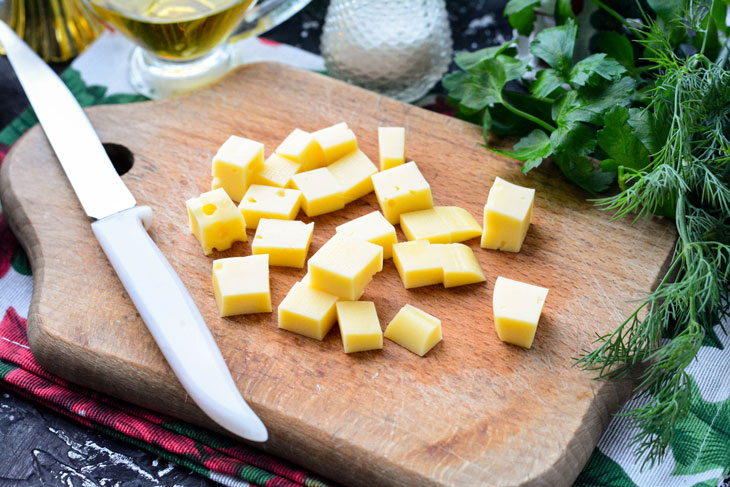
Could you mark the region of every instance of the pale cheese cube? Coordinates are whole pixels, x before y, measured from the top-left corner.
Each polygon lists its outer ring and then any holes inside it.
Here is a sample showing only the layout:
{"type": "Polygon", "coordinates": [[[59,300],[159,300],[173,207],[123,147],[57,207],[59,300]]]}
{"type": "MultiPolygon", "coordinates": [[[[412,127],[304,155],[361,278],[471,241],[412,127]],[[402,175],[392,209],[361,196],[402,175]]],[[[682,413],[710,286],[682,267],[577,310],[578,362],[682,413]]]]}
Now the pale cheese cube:
{"type": "Polygon", "coordinates": [[[397,237],[395,227],[389,222],[384,217],[379,211],[375,211],[352,220],[336,227],[336,232],[345,236],[379,245],[383,248],[383,258],[387,259],[392,257],[392,248],[393,244],[397,243],[397,237]]]}
{"type": "Polygon", "coordinates": [[[372,178],[374,189],[381,209],[386,219],[393,224],[399,223],[400,214],[434,207],[433,203],[430,186],[421,173],[415,163],[411,161],[402,165],[374,174],[372,178]]]}
{"type": "Polygon", "coordinates": [[[519,252],[529,227],[534,202],[535,190],[510,183],[496,176],[495,181],[489,192],[487,202],[484,208],[484,225],[481,242],[481,248],[494,249],[513,252],[519,252]]]}
{"type": "Polygon", "coordinates": [[[377,168],[363,152],[358,149],[338,159],[338,160],[326,168],[333,174],[344,190],[344,200],[345,204],[349,203],[373,191],[373,187],[371,176],[378,172],[377,168]]]}
{"type": "Polygon", "coordinates": [[[431,285],[443,282],[443,271],[440,253],[437,248],[425,240],[420,240],[416,241],[403,242],[393,245],[393,261],[404,285],[406,289],[431,285]]]}
{"type": "Polygon", "coordinates": [[[252,255],[269,254],[269,265],[303,268],[311,241],[314,226],[313,222],[307,224],[297,220],[282,220],[261,218],[258,223],[258,227],[252,243],[252,255]]]}
{"type": "Polygon", "coordinates": [[[443,272],[443,285],[447,288],[471,284],[485,281],[486,279],[482,270],[473,252],[468,246],[458,243],[450,244],[436,244],[432,246],[436,248],[440,255],[443,272]]]}
{"type": "Polygon", "coordinates": [[[234,201],[239,202],[252,182],[256,173],[263,168],[263,159],[264,145],[252,140],[231,135],[219,149],[213,158],[211,170],[213,178],[211,189],[223,188],[234,201]]]}
{"type": "Polygon", "coordinates": [[[300,171],[307,171],[321,167],[325,165],[325,158],[321,147],[312,134],[297,128],[289,134],[285,140],[276,148],[275,153],[300,164],[300,171]]]}
{"type": "Polygon", "coordinates": [[[505,278],[500,276],[495,283],[493,295],[493,302],[494,320],[496,331],[500,340],[529,349],[533,343],[538,323],[549,289],[505,278]]]}
{"type": "Polygon", "coordinates": [[[482,235],[482,228],[473,216],[466,210],[462,208],[454,206],[438,206],[433,208],[448,228],[451,243],[462,242],[482,235]]]}
{"type": "Polygon", "coordinates": [[[285,220],[293,220],[297,215],[299,211],[302,198],[301,191],[294,189],[285,189],[254,184],[250,186],[244,197],[238,207],[240,212],[246,221],[246,225],[250,228],[256,229],[261,218],[285,220]]]}
{"type": "Polygon", "coordinates": [[[355,301],[362,295],[366,286],[372,279],[374,274],[382,270],[383,262],[383,248],[377,245],[337,235],[323,245],[308,261],[308,267],[312,287],[341,297],[347,300],[355,301]]]}
{"type": "Polygon", "coordinates": [[[264,163],[260,172],[255,176],[254,181],[257,184],[284,188],[291,187],[291,177],[299,171],[301,167],[299,163],[286,158],[275,153],[273,153],[264,163]]]}
{"type": "Polygon", "coordinates": [[[345,204],[344,193],[344,189],[331,172],[326,167],[296,174],[292,178],[292,185],[302,192],[302,208],[308,217],[312,217],[338,210],[343,208],[345,204]]]}
{"type": "Polygon", "coordinates": [[[272,312],[272,307],[270,293],[268,254],[258,256],[237,257],[218,259],[213,262],[213,288],[220,317],[242,314],[272,312]]]}
{"type": "Polygon", "coordinates": [[[332,164],[340,158],[354,151],[358,148],[356,136],[353,131],[348,128],[345,122],[313,132],[312,135],[319,144],[324,154],[325,164],[332,164]]]}
{"type": "Polygon", "coordinates": [[[371,350],[382,349],[383,343],[383,335],[374,303],[363,301],[337,301],[336,306],[338,323],[345,353],[350,353],[371,350]]]}
{"type": "Polygon", "coordinates": [[[384,170],[401,165],[405,162],[405,127],[378,127],[378,133],[379,147],[380,169],[384,170]]]}
{"type": "Polygon", "coordinates": [[[339,300],[337,296],[315,289],[303,282],[296,282],[278,308],[278,327],[296,333],[319,340],[323,339],[333,326],[336,320],[336,312],[335,303],[339,300]]]}
{"type": "Polygon", "coordinates": [[[451,243],[451,234],[450,227],[446,224],[438,213],[435,208],[434,208],[400,214],[400,225],[401,229],[409,241],[422,240],[426,240],[432,243],[451,243]]]}
{"type": "Polygon", "coordinates": [[[214,249],[221,251],[230,248],[235,241],[247,241],[246,226],[244,219],[229,196],[224,189],[220,188],[203,194],[198,197],[185,201],[188,212],[190,229],[200,243],[206,255],[211,254],[214,249]]]}
{"type": "Polygon", "coordinates": [[[407,303],[396,315],[388,325],[385,331],[384,336],[399,345],[420,356],[423,356],[442,340],[441,321],[437,318],[407,303]]]}

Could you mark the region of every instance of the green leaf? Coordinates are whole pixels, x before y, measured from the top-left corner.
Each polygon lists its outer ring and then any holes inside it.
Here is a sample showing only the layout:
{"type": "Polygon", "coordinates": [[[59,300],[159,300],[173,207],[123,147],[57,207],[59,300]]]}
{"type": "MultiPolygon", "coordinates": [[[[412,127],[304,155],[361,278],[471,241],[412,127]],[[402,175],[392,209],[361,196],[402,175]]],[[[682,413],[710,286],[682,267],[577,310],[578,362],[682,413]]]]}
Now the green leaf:
{"type": "Polygon", "coordinates": [[[568,152],[574,155],[584,156],[590,154],[594,150],[596,143],[595,130],[585,124],[578,122],[570,122],[566,124],[559,124],[557,130],[553,131],[550,137],[552,148],[554,153],[563,152],[568,152]]]}
{"type": "Polygon", "coordinates": [[[651,154],[658,152],[664,144],[664,140],[666,140],[666,122],[662,122],[664,126],[659,127],[653,113],[646,109],[634,108],[630,108],[628,122],[637,138],[640,140],[649,152],[651,154]]]}
{"type": "Polygon", "coordinates": [[[569,91],[555,108],[554,117],[558,125],[565,125],[571,122],[586,122],[598,125],[602,122],[604,112],[616,106],[627,106],[631,101],[635,85],[635,80],[624,76],[619,81],[611,82],[604,82],[596,86],[586,85],[577,90],[569,91]]]}
{"type": "Polygon", "coordinates": [[[684,8],[684,2],[673,0],[647,0],[647,3],[662,21],[669,23],[677,21],[683,16],[684,8]]]}
{"type": "Polygon", "coordinates": [[[585,157],[567,152],[564,152],[552,157],[556,164],[567,178],[575,184],[593,195],[600,193],[607,190],[611,186],[615,179],[615,175],[611,173],[607,173],[595,168],[590,160],[585,157]]]}
{"type": "Polygon", "coordinates": [[[555,17],[558,24],[561,25],[567,22],[568,19],[576,19],[575,14],[572,9],[572,0],[557,0],[555,6],[555,17]]]}
{"type": "Polygon", "coordinates": [[[441,82],[443,87],[447,90],[449,97],[458,102],[463,98],[465,90],[464,86],[466,82],[471,76],[469,73],[462,71],[455,71],[444,76],[441,82]]]}
{"type": "Polygon", "coordinates": [[[537,5],[540,4],[541,0],[509,0],[504,9],[504,15],[508,16],[528,8],[533,8],[537,5]]]}
{"type": "Polygon", "coordinates": [[[482,60],[495,58],[500,54],[515,54],[514,43],[513,41],[509,41],[497,46],[492,46],[471,52],[467,51],[460,52],[456,54],[454,60],[458,67],[464,70],[467,70],[475,65],[482,60]]]}
{"type": "Polygon", "coordinates": [[[571,19],[564,25],[545,29],[538,34],[535,39],[530,45],[530,50],[533,55],[543,60],[561,75],[567,78],[572,66],[572,59],[577,29],[577,24],[571,19]]]}
{"type": "Polygon", "coordinates": [[[505,55],[500,55],[495,58],[487,58],[473,65],[465,72],[452,73],[444,77],[443,84],[448,91],[450,97],[459,101],[459,108],[468,114],[478,112],[491,105],[501,103],[502,99],[501,90],[507,82],[522,76],[527,69],[527,63],[505,55]]]}
{"type": "Polygon", "coordinates": [[[30,264],[26,254],[21,246],[17,246],[11,260],[11,264],[14,270],[20,274],[28,276],[32,274],[30,264]]]}
{"type": "Polygon", "coordinates": [[[564,80],[561,79],[553,69],[545,69],[538,71],[536,76],[536,80],[530,87],[531,92],[538,98],[547,98],[556,90],[564,84],[564,80]]]}
{"type": "Polygon", "coordinates": [[[635,69],[635,62],[634,51],[630,40],[624,35],[611,31],[603,31],[599,33],[598,44],[599,49],[604,52],[610,57],[616,60],[629,70],[635,69]]]}
{"type": "Polygon", "coordinates": [[[545,157],[549,157],[551,150],[549,137],[545,132],[539,129],[535,129],[526,136],[521,139],[518,143],[514,145],[513,151],[507,151],[489,148],[485,146],[488,150],[508,156],[524,162],[522,169],[522,173],[527,173],[541,164],[545,157]]]}
{"type": "Polygon", "coordinates": [[[636,487],[636,485],[619,464],[595,447],[591,456],[578,477],[574,482],[573,487],[636,487]]]}
{"type": "Polygon", "coordinates": [[[650,161],[649,152],[640,140],[634,135],[632,127],[628,124],[629,112],[625,107],[616,107],[606,113],[604,120],[604,128],[597,133],[597,144],[609,155],[610,159],[604,160],[600,166],[602,170],[610,172],[617,172],[620,165],[626,167],[638,170],[643,169],[650,161]]]}
{"type": "Polygon", "coordinates": [[[536,16],[534,7],[540,4],[541,0],[510,0],[506,6],[503,14],[508,17],[509,24],[522,35],[528,35],[532,32],[536,16]]]}
{"type": "Polygon", "coordinates": [[[570,75],[570,81],[576,85],[594,84],[590,82],[598,77],[608,80],[612,80],[620,76],[626,71],[624,67],[614,59],[607,58],[605,53],[599,53],[587,57],[577,63],[572,69],[570,75]]]}

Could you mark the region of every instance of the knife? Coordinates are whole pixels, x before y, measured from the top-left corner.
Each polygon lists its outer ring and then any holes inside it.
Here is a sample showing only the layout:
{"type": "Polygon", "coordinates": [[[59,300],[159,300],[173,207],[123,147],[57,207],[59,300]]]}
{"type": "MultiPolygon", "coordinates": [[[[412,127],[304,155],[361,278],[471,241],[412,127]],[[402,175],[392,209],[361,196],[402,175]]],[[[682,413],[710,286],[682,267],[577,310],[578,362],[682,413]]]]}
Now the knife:
{"type": "Polygon", "coordinates": [[[215,422],[236,435],[253,441],[264,442],[268,437],[266,427],[241,396],[208,327],[182,281],[146,231],[151,221],[152,209],[146,206],[137,206],[133,196],[115,170],[90,122],[72,94],[61,80],[15,33],[6,23],[0,20],[0,41],[50,143],[86,214],[94,220],[91,227],[102,248],[166,359],[190,397],[215,422]]]}

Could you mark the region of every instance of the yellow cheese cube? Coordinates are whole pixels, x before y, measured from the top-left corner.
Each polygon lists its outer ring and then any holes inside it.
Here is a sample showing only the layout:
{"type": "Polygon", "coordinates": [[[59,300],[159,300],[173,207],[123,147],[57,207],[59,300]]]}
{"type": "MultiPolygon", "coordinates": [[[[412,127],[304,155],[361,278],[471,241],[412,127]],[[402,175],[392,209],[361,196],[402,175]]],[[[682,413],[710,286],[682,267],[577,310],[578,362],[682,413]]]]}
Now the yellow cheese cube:
{"type": "Polygon", "coordinates": [[[433,208],[446,225],[449,231],[450,239],[451,243],[462,242],[480,236],[483,230],[474,217],[466,210],[462,208],[454,206],[438,206],[433,208]]]}
{"type": "Polygon", "coordinates": [[[220,251],[230,248],[235,241],[247,241],[245,221],[224,189],[220,188],[215,190],[201,194],[198,198],[187,200],[186,204],[188,212],[190,229],[200,243],[206,255],[212,254],[213,249],[220,251]]]}
{"type": "Polygon", "coordinates": [[[382,211],[386,219],[393,224],[399,223],[400,214],[425,209],[432,208],[433,204],[430,186],[422,175],[414,162],[409,162],[402,165],[374,174],[372,178],[375,192],[382,211]]]}
{"type": "Polygon", "coordinates": [[[349,153],[355,151],[358,147],[356,137],[352,130],[350,130],[344,122],[330,127],[313,132],[313,136],[323,151],[325,160],[327,165],[332,164],[340,158],[349,153]]]}
{"type": "Polygon", "coordinates": [[[242,314],[272,312],[270,293],[268,255],[237,257],[218,259],[213,262],[213,288],[220,317],[242,314]]]}
{"type": "Polygon", "coordinates": [[[372,279],[375,273],[382,270],[383,260],[383,250],[380,246],[338,235],[334,236],[318,250],[308,261],[308,267],[312,287],[341,297],[351,301],[357,300],[363,293],[366,286],[372,279]]]}
{"type": "Polygon", "coordinates": [[[401,127],[379,127],[378,129],[380,168],[382,170],[388,169],[396,166],[401,165],[405,162],[405,128],[401,127]]]}
{"type": "Polygon", "coordinates": [[[307,215],[311,217],[338,210],[343,208],[345,204],[344,195],[344,189],[337,180],[327,168],[320,168],[314,170],[295,174],[292,178],[292,185],[302,192],[302,208],[307,215]]]}
{"type": "Polygon", "coordinates": [[[337,296],[315,289],[303,282],[296,282],[278,308],[278,324],[279,328],[300,334],[318,340],[322,340],[330,330],[336,321],[336,312],[335,303],[339,300],[337,296]]]}
{"type": "Polygon", "coordinates": [[[422,357],[437,344],[442,339],[441,326],[441,321],[437,318],[407,303],[396,315],[390,322],[385,331],[384,336],[414,353],[422,357]]]}
{"type": "Polygon", "coordinates": [[[250,228],[256,229],[261,218],[285,220],[293,220],[297,215],[299,211],[301,202],[301,191],[294,189],[285,189],[254,184],[250,186],[244,197],[238,207],[246,222],[246,225],[250,228]]]}
{"type": "Polygon", "coordinates": [[[441,263],[443,271],[443,283],[446,288],[471,284],[485,281],[486,279],[480,266],[472,250],[464,244],[456,243],[450,244],[438,244],[432,245],[439,251],[441,259],[441,263]]]}
{"type": "Polygon", "coordinates": [[[397,237],[395,227],[387,221],[379,211],[376,211],[357,218],[336,227],[336,232],[345,236],[379,245],[383,248],[383,258],[387,259],[392,257],[392,248],[393,244],[397,243],[397,237]]]}
{"type": "Polygon", "coordinates": [[[364,153],[358,149],[342,157],[327,168],[333,175],[344,189],[344,200],[345,204],[353,201],[373,191],[373,187],[371,176],[378,172],[376,167],[364,153]]]}
{"type": "Polygon", "coordinates": [[[345,353],[350,353],[378,349],[382,349],[383,343],[383,335],[374,303],[362,301],[340,301],[336,303],[337,317],[345,353]]]}
{"type": "Polygon", "coordinates": [[[487,202],[484,208],[484,227],[481,242],[481,248],[494,249],[513,252],[519,252],[530,224],[531,214],[534,202],[535,190],[515,185],[497,177],[489,192],[487,202]]]}
{"type": "Polygon", "coordinates": [[[428,241],[422,240],[403,242],[393,245],[393,260],[403,283],[406,289],[436,284],[443,282],[443,270],[441,262],[441,257],[437,247],[431,245],[428,241]]]}
{"type": "Polygon", "coordinates": [[[259,173],[255,175],[254,182],[257,184],[285,188],[290,186],[291,177],[298,172],[301,166],[298,162],[293,161],[277,154],[273,153],[264,163],[262,168],[259,173]]]}
{"type": "Polygon", "coordinates": [[[435,208],[405,213],[400,214],[400,223],[401,229],[409,241],[422,240],[426,240],[432,243],[450,243],[451,239],[451,234],[450,229],[439,215],[435,208]]]}
{"type": "Polygon", "coordinates": [[[240,201],[253,180],[254,176],[263,166],[263,155],[264,147],[261,143],[241,137],[231,136],[219,149],[212,160],[212,172],[213,180],[211,189],[223,188],[234,201],[240,201]]]}
{"type": "Polygon", "coordinates": [[[549,289],[505,278],[500,276],[495,283],[493,297],[494,324],[499,338],[503,341],[526,348],[531,348],[542,309],[549,289]]]}
{"type": "Polygon", "coordinates": [[[314,222],[307,224],[300,221],[279,220],[262,218],[259,222],[255,237],[252,242],[252,255],[268,254],[270,265],[303,268],[311,241],[314,226],[314,222]]]}
{"type": "Polygon", "coordinates": [[[275,153],[300,164],[300,171],[308,171],[325,165],[325,158],[322,149],[315,139],[313,135],[297,128],[287,136],[287,138],[276,148],[275,153]]]}

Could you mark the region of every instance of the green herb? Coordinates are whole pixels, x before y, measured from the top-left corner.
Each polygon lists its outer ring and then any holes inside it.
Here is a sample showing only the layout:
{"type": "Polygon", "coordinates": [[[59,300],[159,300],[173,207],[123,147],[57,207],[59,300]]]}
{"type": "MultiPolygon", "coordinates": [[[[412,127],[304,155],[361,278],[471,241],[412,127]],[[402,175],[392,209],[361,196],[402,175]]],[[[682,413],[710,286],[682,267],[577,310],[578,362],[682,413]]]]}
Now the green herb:
{"type": "MultiPolygon", "coordinates": [[[[730,73],[724,68],[728,55],[728,27],[725,23],[727,5],[722,0],[685,2],[676,0],[616,1],[591,0],[596,9],[589,20],[597,30],[588,43],[594,52],[576,55],[576,40],[581,34],[569,1],[556,1],[553,13],[557,26],[540,31],[529,46],[531,54],[545,64],[533,71],[524,59],[517,59],[513,43],[470,53],[459,53],[455,59],[462,70],[445,76],[443,83],[460,117],[482,124],[485,130],[485,148],[523,160],[523,172],[534,170],[550,157],[569,180],[594,195],[618,185],[618,193],[595,201],[603,208],[614,213],[615,219],[631,216],[635,221],[652,214],[675,218],[678,238],[669,270],[653,293],[641,300],[633,314],[612,333],[598,338],[595,349],[578,358],[577,365],[604,379],[621,378],[641,369],[639,390],[646,396],[645,406],[624,412],[640,430],[633,441],[645,462],[657,462],[674,439],[690,407],[690,379],[686,371],[703,342],[714,337],[713,327],[730,314],[730,73]],[[511,152],[488,147],[487,132],[520,137],[511,152]],[[644,26],[634,20],[644,18],[644,26]]],[[[538,8],[545,14],[544,0],[510,0],[504,12],[521,35],[531,33],[538,8]]]]}

